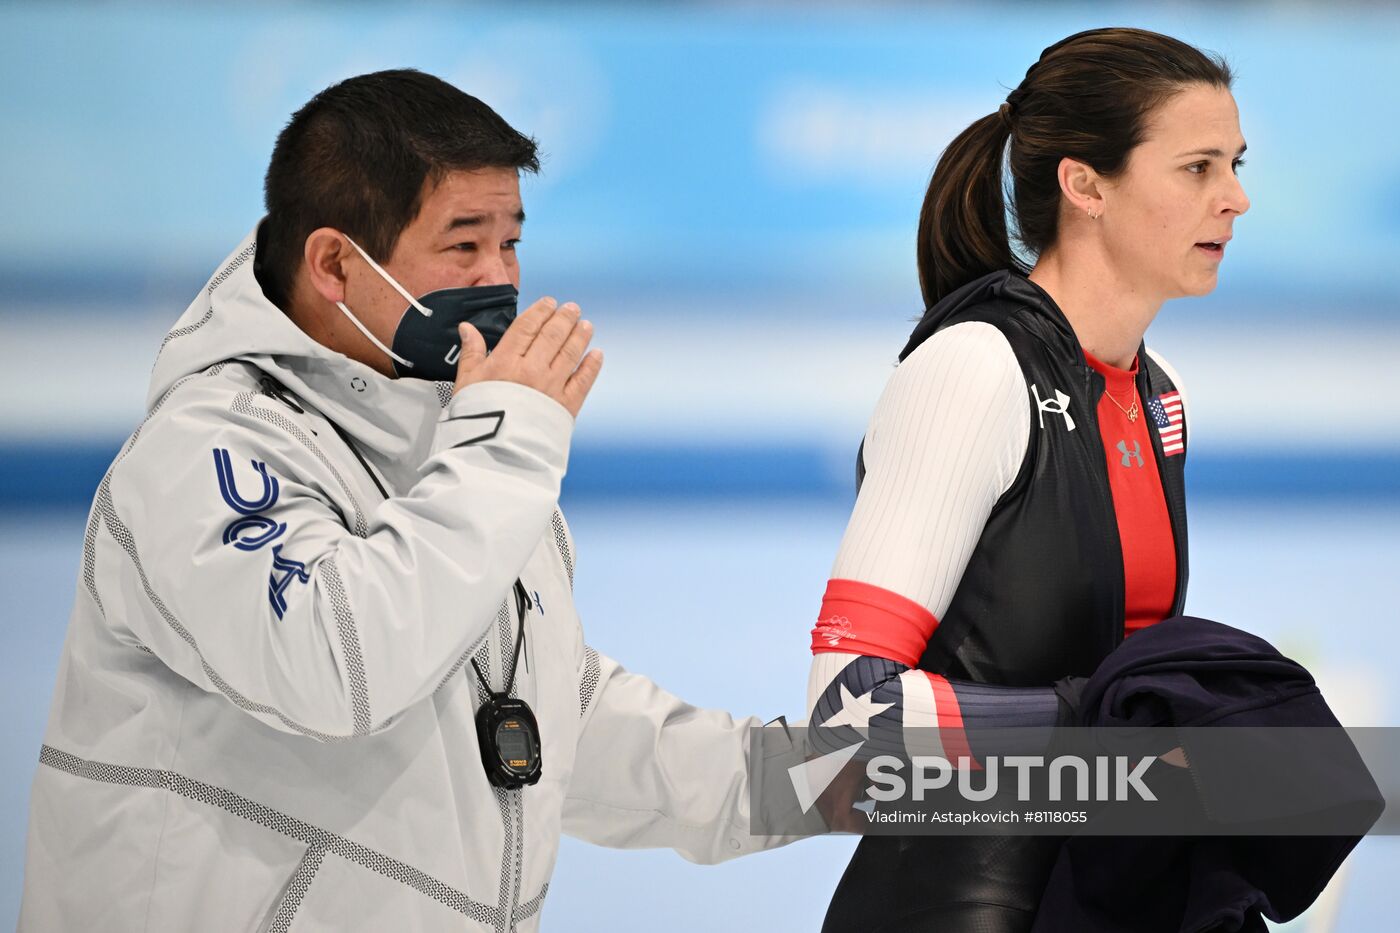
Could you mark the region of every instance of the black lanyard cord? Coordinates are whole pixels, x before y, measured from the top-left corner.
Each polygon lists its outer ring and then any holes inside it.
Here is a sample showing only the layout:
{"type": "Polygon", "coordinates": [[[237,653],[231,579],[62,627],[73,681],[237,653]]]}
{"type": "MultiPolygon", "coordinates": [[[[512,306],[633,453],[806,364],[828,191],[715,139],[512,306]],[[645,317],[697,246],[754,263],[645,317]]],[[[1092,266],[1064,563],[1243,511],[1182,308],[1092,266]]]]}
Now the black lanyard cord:
{"type": "Polygon", "coordinates": [[[329,423],[352,453],[372,480],[377,489],[385,500],[390,498],[389,494],[356,446],[338,424],[326,418],[327,423],[329,423]]]}
{"type": "MultiPolygon", "coordinates": [[[[511,666],[501,693],[509,695],[513,687],[522,649],[525,644],[525,619],[527,610],[533,607],[521,581],[517,579],[514,585],[518,622],[517,636],[511,666]]],[[[491,690],[488,679],[484,676],[474,657],[471,657],[471,664],[484,688],[491,690]]]]}

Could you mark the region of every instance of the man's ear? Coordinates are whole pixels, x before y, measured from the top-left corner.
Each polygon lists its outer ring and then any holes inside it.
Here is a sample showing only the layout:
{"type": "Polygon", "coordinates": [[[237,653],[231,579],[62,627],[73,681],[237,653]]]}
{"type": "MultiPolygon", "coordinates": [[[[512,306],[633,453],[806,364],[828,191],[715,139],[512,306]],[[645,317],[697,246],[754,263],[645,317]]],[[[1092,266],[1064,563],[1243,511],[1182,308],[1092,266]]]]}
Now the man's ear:
{"type": "Polygon", "coordinates": [[[1104,201],[1100,187],[1101,177],[1090,165],[1066,157],[1061,159],[1057,171],[1057,176],[1060,189],[1071,211],[1096,217],[1104,212],[1104,201]]]}
{"type": "Polygon", "coordinates": [[[350,249],[344,236],[333,228],[323,227],[312,232],[307,238],[304,245],[303,268],[308,282],[322,298],[331,303],[344,301],[346,276],[344,265],[350,249]]]}

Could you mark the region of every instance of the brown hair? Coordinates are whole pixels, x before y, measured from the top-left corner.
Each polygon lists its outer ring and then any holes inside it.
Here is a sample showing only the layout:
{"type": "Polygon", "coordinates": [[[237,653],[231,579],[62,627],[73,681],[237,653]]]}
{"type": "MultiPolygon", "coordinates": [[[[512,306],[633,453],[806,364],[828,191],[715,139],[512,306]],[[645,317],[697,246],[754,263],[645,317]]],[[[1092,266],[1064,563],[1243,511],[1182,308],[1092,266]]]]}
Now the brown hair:
{"type": "Polygon", "coordinates": [[[1137,28],[1106,28],[1078,33],[1048,47],[999,110],[973,123],[948,145],[935,168],[920,214],[917,249],[918,269],[924,300],[930,307],[951,291],[990,272],[1007,269],[1029,272],[1029,265],[1013,250],[1006,222],[1007,207],[1003,187],[1002,154],[1008,142],[1015,238],[1028,254],[1038,255],[1056,241],[1060,198],[1057,167],[1064,156],[1085,163],[1107,178],[1122,173],[1132,149],[1142,142],[1151,111],[1189,84],[1203,84],[1229,89],[1234,79],[1227,61],[1174,38],[1137,28]]]}

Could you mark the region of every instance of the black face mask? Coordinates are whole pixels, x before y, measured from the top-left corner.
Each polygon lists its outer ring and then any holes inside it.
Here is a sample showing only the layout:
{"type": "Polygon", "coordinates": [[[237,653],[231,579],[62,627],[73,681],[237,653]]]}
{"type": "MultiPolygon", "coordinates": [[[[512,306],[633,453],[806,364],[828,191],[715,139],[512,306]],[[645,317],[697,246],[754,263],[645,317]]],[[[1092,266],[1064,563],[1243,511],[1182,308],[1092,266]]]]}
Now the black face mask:
{"type": "Polygon", "coordinates": [[[517,314],[518,290],[510,284],[439,289],[415,299],[356,243],[347,237],[350,243],[383,278],[409,302],[395,332],[392,348],[384,346],[355,316],[342,301],[336,305],[368,339],[391,358],[397,376],[447,381],[455,380],[460,348],[459,323],[471,323],[484,337],[488,353],[493,350],[517,314]]]}
{"type": "Polygon", "coordinates": [[[419,298],[416,303],[432,312],[430,317],[411,304],[405,311],[395,332],[392,347],[395,357],[395,370],[398,376],[451,381],[455,380],[460,348],[459,323],[471,323],[483,335],[488,352],[493,350],[517,314],[518,289],[509,284],[436,290],[419,298]]]}

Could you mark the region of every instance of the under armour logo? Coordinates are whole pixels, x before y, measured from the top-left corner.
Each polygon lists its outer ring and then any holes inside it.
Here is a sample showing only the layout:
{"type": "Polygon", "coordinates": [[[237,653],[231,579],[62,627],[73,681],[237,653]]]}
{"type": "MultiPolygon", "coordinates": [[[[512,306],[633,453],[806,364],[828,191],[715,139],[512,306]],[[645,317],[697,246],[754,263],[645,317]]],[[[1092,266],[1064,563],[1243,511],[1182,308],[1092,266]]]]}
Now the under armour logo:
{"type": "Polygon", "coordinates": [[[1135,440],[1132,443],[1132,449],[1130,450],[1125,440],[1121,440],[1116,444],[1117,448],[1122,455],[1122,466],[1127,467],[1131,465],[1133,459],[1136,459],[1137,467],[1143,467],[1144,463],[1139,442],[1135,440]]]}
{"type": "Polygon", "coordinates": [[[1070,397],[1056,388],[1054,398],[1041,400],[1037,387],[1034,383],[1031,387],[1038,409],[1039,426],[1044,430],[1044,412],[1061,415],[1065,418],[1067,430],[1071,432],[1075,429],[1075,422],[1068,412],[1067,407],[1070,401],[1070,397]]]}

